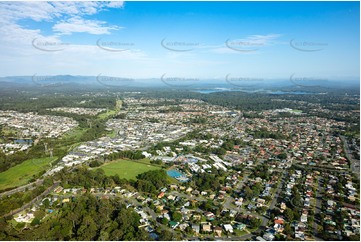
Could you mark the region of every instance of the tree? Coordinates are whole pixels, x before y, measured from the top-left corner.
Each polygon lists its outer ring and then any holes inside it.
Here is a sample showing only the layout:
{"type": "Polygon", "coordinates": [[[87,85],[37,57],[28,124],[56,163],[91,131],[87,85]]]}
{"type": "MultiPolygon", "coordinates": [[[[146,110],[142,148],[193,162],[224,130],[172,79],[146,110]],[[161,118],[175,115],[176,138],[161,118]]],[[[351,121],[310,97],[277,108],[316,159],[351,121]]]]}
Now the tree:
{"type": "Polygon", "coordinates": [[[97,234],[97,228],[96,224],[93,219],[90,215],[86,215],[83,219],[82,224],[78,230],[78,234],[81,239],[84,240],[94,240],[94,239],[97,234]]]}
{"type": "Polygon", "coordinates": [[[277,157],[282,160],[287,158],[287,154],[285,153],[280,153],[282,154],[278,154],[277,157]]]}
{"type": "Polygon", "coordinates": [[[302,202],[300,194],[297,188],[294,186],[292,189],[292,193],[293,197],[292,202],[293,206],[298,208],[299,207],[302,205],[302,202]]]}
{"type": "Polygon", "coordinates": [[[40,219],[36,217],[35,217],[30,224],[32,225],[30,226],[35,226],[40,224],[40,219]]]}
{"type": "Polygon", "coordinates": [[[160,234],[159,232],[159,238],[157,238],[161,241],[172,241],[173,239],[172,233],[170,231],[166,230],[161,230],[160,234]]]}
{"type": "MultiPolygon", "coordinates": [[[[50,218],[39,223],[40,219],[36,217],[32,223],[33,227],[32,230],[24,230],[21,235],[16,237],[21,240],[25,239],[32,240],[94,240],[102,238],[109,240],[147,240],[145,231],[139,228],[139,222],[140,216],[131,209],[126,209],[124,205],[116,198],[109,200],[97,200],[92,194],[86,194],[79,197],[71,203],[64,203],[60,213],[54,215],[54,218],[50,218]]],[[[8,226],[9,239],[14,235],[18,234],[18,231],[11,226],[8,226]]]]}
{"type": "Polygon", "coordinates": [[[38,210],[34,212],[34,216],[37,218],[41,219],[40,220],[45,216],[45,212],[42,210],[38,210]]]}
{"type": "Polygon", "coordinates": [[[161,220],[161,222],[163,225],[167,225],[169,222],[170,221],[166,218],[164,216],[161,220]]]}
{"type": "Polygon", "coordinates": [[[50,204],[50,203],[49,199],[45,199],[44,201],[43,199],[43,204],[45,208],[49,208],[50,204]]]}
{"type": "Polygon", "coordinates": [[[223,148],[216,148],[211,151],[214,153],[214,154],[222,156],[226,154],[227,151],[223,148]]]}
{"type": "Polygon", "coordinates": [[[289,223],[286,223],[284,227],[284,231],[283,231],[287,236],[291,236],[292,234],[292,229],[289,223]]]}
{"type": "Polygon", "coordinates": [[[165,171],[163,170],[151,170],[153,171],[148,171],[144,173],[139,174],[137,177],[138,181],[141,180],[149,182],[149,183],[157,189],[159,189],[162,187],[166,186],[168,183],[167,177],[168,177],[165,171]]]}
{"type": "Polygon", "coordinates": [[[97,240],[104,241],[108,241],[109,239],[109,233],[107,231],[103,230],[100,231],[99,239],[97,240]]]}
{"type": "Polygon", "coordinates": [[[89,165],[91,167],[97,167],[101,165],[102,163],[97,160],[94,160],[90,162],[89,165]]]}
{"type": "Polygon", "coordinates": [[[152,164],[161,165],[162,163],[162,161],[158,159],[154,160],[151,160],[150,163],[152,164]]]}
{"type": "Polygon", "coordinates": [[[285,217],[288,222],[292,222],[294,217],[294,214],[292,210],[293,209],[287,208],[286,209],[284,212],[285,217]]]}
{"type": "Polygon", "coordinates": [[[174,212],[172,215],[172,219],[176,222],[180,222],[182,219],[182,214],[179,212],[174,212]]]}
{"type": "Polygon", "coordinates": [[[263,206],[264,207],[260,207],[256,208],[256,210],[259,214],[263,214],[267,209],[267,207],[263,206]]]}
{"type": "Polygon", "coordinates": [[[247,200],[251,200],[253,197],[253,191],[247,186],[245,189],[244,193],[245,197],[247,200]]]}
{"type": "Polygon", "coordinates": [[[153,193],[154,195],[157,191],[156,187],[149,181],[145,180],[138,180],[136,183],[136,187],[138,190],[139,191],[149,193],[153,193]]]}
{"type": "Polygon", "coordinates": [[[359,234],[357,235],[351,235],[349,238],[350,241],[359,241],[360,239],[360,235],[359,234]]]}
{"type": "Polygon", "coordinates": [[[250,219],[250,224],[249,224],[251,229],[258,228],[261,224],[261,220],[257,218],[253,217],[250,219]]]}
{"type": "Polygon", "coordinates": [[[276,234],[275,237],[275,241],[285,241],[285,237],[284,236],[280,234],[276,234]]]}

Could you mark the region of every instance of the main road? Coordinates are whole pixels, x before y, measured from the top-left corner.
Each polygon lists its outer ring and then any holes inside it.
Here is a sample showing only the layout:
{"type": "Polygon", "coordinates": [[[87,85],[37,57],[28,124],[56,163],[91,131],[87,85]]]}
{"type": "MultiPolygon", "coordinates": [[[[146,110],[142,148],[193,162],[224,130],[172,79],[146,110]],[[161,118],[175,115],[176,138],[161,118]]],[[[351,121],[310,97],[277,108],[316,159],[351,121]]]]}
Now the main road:
{"type": "Polygon", "coordinates": [[[3,196],[7,196],[20,192],[24,192],[26,190],[32,190],[36,188],[36,186],[40,185],[42,184],[44,180],[43,179],[39,179],[34,182],[21,186],[5,192],[1,193],[0,194],[0,198],[5,197],[3,196]]]}
{"type": "Polygon", "coordinates": [[[4,217],[10,216],[18,213],[23,211],[28,208],[29,208],[34,204],[39,201],[43,198],[49,194],[58,186],[59,186],[60,182],[55,182],[52,186],[47,189],[41,194],[32,200],[28,203],[24,205],[20,208],[13,210],[9,213],[1,216],[1,218],[4,217]]]}
{"type": "Polygon", "coordinates": [[[352,152],[349,148],[348,142],[344,136],[340,136],[341,139],[343,143],[343,147],[345,154],[347,158],[350,162],[350,166],[351,172],[353,172],[360,180],[360,161],[356,159],[353,158],[352,152]]]}

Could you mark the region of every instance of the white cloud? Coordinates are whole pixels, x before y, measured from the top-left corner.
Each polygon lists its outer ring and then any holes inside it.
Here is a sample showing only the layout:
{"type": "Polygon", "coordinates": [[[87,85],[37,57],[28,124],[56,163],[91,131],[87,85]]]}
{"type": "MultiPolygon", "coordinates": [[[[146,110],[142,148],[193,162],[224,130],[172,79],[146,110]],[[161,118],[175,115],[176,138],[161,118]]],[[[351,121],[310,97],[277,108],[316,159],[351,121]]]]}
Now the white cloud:
{"type": "Polygon", "coordinates": [[[86,20],[79,17],[74,17],[62,22],[56,23],[53,27],[53,31],[58,32],[62,34],[81,33],[87,33],[97,35],[106,34],[110,34],[110,30],[116,30],[120,29],[120,27],[114,26],[105,26],[106,22],[102,21],[90,20],[86,20]]]}
{"type": "Polygon", "coordinates": [[[66,15],[77,16],[92,15],[104,10],[108,8],[122,8],[124,4],[123,2],[94,2],[89,1],[83,2],[57,2],[59,1],[51,2],[27,2],[0,2],[0,12],[2,19],[13,20],[25,19],[28,18],[37,21],[50,20],[56,17],[60,17],[66,15]]]}
{"type": "Polygon", "coordinates": [[[272,41],[280,37],[282,35],[278,34],[269,34],[267,35],[251,35],[244,38],[236,39],[229,39],[228,42],[240,43],[239,44],[239,45],[243,45],[245,47],[256,47],[274,44],[272,41]]]}
{"type": "Polygon", "coordinates": [[[108,3],[107,6],[107,7],[114,8],[122,8],[124,6],[124,2],[122,1],[112,1],[108,3]]]}
{"type": "Polygon", "coordinates": [[[52,5],[47,3],[33,2],[0,2],[0,13],[3,21],[11,21],[13,22],[22,19],[31,19],[35,21],[49,20],[54,17],[57,11],[52,5]]]}
{"type": "Polygon", "coordinates": [[[27,29],[23,28],[17,24],[13,23],[8,23],[6,24],[0,24],[1,28],[1,34],[0,41],[8,42],[13,44],[21,42],[24,43],[24,42],[28,43],[29,40],[31,40],[36,37],[40,36],[40,30],[38,29],[27,29]]]}
{"type": "Polygon", "coordinates": [[[90,70],[97,72],[103,71],[104,63],[111,64],[113,63],[135,61],[147,61],[148,57],[140,50],[132,48],[128,51],[124,51],[120,53],[115,53],[103,50],[94,44],[90,45],[85,44],[75,45],[69,41],[62,41],[62,34],[81,33],[86,33],[95,35],[108,34],[112,31],[120,29],[121,27],[108,24],[107,22],[89,18],[89,16],[94,15],[101,11],[105,11],[110,8],[123,8],[123,2],[8,2],[0,2],[0,26],[1,30],[0,37],[0,61],[2,68],[0,75],[12,75],[20,72],[29,74],[39,72],[47,72],[55,74],[66,70],[73,73],[86,73],[90,70]],[[48,22],[54,32],[45,36],[42,32],[42,28],[37,25],[23,26],[20,21],[29,19],[38,22],[48,22]]]}
{"type": "Polygon", "coordinates": [[[269,34],[267,35],[252,35],[246,38],[246,40],[255,41],[253,42],[261,44],[265,45],[269,45],[274,43],[272,41],[282,36],[279,34],[269,34]]]}
{"type": "MultiPolygon", "coordinates": [[[[57,22],[54,27],[57,31],[69,33],[74,32],[85,32],[98,34],[101,33],[109,33],[109,30],[115,30],[120,28],[116,26],[106,26],[106,22],[86,20],[86,16],[95,14],[108,8],[123,8],[123,2],[118,2],[114,3],[110,2],[0,2],[0,26],[3,30],[3,26],[16,24],[20,28],[25,28],[18,25],[18,20],[30,19],[38,22],[42,21],[46,21],[50,22],[53,21],[57,22]],[[87,30],[83,25],[88,24],[91,26],[87,30]]],[[[7,36],[9,33],[5,33],[7,36]]]]}
{"type": "Polygon", "coordinates": [[[248,54],[253,54],[260,50],[262,48],[266,46],[277,44],[273,41],[275,40],[281,36],[280,34],[269,34],[267,35],[251,35],[244,38],[232,39],[226,39],[224,45],[209,49],[214,53],[221,54],[235,54],[239,53],[248,54]]]}
{"type": "Polygon", "coordinates": [[[32,48],[32,41],[36,39],[54,42],[61,43],[59,34],[86,33],[98,35],[101,34],[109,34],[111,30],[117,30],[121,28],[117,26],[110,26],[105,22],[86,19],[88,15],[92,15],[109,8],[121,8],[124,2],[117,2],[113,4],[110,2],[0,2],[0,29],[1,27],[0,39],[1,53],[10,53],[16,51],[20,54],[29,51],[28,47],[32,48]],[[29,19],[38,22],[55,22],[52,28],[56,32],[47,36],[43,35],[41,29],[35,28],[25,27],[18,23],[21,20],[29,19]]]}

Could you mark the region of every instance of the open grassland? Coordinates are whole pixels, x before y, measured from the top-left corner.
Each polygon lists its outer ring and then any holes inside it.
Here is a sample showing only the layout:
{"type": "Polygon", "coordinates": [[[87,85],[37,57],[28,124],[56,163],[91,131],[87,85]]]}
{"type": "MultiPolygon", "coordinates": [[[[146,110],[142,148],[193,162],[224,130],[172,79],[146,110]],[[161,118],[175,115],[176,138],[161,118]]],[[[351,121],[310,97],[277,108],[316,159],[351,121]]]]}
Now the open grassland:
{"type": "Polygon", "coordinates": [[[122,100],[117,100],[116,103],[116,110],[118,110],[118,111],[122,108],[122,104],[123,104],[122,100]]]}
{"type": "Polygon", "coordinates": [[[118,113],[114,110],[109,110],[108,112],[104,112],[98,115],[98,118],[103,119],[105,119],[112,115],[116,115],[114,114],[118,113]]]}
{"type": "Polygon", "coordinates": [[[154,170],[161,169],[161,168],[162,167],[151,164],[149,159],[145,158],[145,159],[135,161],[122,159],[109,163],[105,164],[98,168],[96,169],[103,169],[106,175],[114,175],[118,174],[120,178],[130,179],[134,179],[135,180],[137,175],[145,172],[150,170],[154,170]]]}
{"type": "Polygon", "coordinates": [[[32,177],[42,171],[46,170],[49,166],[52,161],[56,161],[57,157],[47,157],[45,158],[33,159],[27,160],[22,163],[11,168],[5,171],[0,173],[0,190],[7,189],[5,188],[15,187],[27,184],[32,177]]]}
{"type": "Polygon", "coordinates": [[[72,130],[67,132],[62,138],[62,140],[76,140],[80,139],[81,136],[85,133],[87,129],[78,127],[72,130]]]}

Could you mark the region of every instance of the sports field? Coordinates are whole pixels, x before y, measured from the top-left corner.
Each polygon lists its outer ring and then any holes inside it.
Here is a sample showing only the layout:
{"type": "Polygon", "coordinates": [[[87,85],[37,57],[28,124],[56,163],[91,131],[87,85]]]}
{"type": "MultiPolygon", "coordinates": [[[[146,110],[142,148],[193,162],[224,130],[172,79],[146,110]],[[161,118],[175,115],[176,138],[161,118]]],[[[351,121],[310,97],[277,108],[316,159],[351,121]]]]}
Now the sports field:
{"type": "Polygon", "coordinates": [[[137,175],[145,172],[150,170],[154,170],[161,169],[161,167],[150,164],[150,160],[146,158],[144,159],[135,161],[129,160],[122,160],[124,159],[119,160],[109,163],[105,164],[98,168],[99,169],[103,169],[106,175],[113,175],[118,174],[120,178],[130,179],[134,179],[135,180],[137,175]]]}
{"type": "Polygon", "coordinates": [[[30,179],[35,175],[49,167],[49,164],[57,159],[57,157],[47,158],[43,158],[27,160],[22,163],[11,168],[5,171],[0,173],[0,190],[7,189],[5,188],[15,187],[27,184],[30,179]]]}

